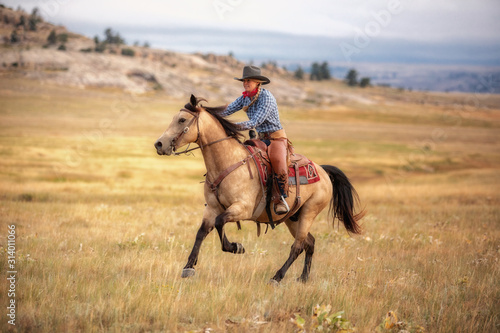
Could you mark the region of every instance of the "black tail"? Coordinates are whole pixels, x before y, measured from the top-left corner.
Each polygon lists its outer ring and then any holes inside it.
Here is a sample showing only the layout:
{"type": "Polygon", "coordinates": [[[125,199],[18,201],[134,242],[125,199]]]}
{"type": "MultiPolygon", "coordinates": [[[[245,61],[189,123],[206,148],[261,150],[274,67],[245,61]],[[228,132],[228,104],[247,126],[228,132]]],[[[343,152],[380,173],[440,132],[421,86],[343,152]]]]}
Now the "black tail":
{"type": "Polygon", "coordinates": [[[320,165],[328,174],[332,183],[333,189],[333,195],[330,204],[329,215],[332,215],[333,219],[338,218],[338,220],[342,221],[348,232],[355,234],[360,234],[362,230],[358,222],[365,214],[364,210],[356,214],[354,212],[354,206],[359,204],[359,196],[347,177],[341,170],[334,166],[326,165],[320,165]]]}

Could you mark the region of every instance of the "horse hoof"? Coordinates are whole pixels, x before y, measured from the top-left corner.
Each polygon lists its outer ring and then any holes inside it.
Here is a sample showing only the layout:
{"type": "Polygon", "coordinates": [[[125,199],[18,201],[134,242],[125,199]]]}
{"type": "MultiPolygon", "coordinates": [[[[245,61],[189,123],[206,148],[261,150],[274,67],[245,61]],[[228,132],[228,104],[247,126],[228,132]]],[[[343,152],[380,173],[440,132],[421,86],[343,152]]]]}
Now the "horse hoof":
{"type": "Polygon", "coordinates": [[[195,269],[193,268],[184,268],[182,272],[181,278],[186,278],[191,277],[195,275],[195,269]]]}
{"type": "Polygon", "coordinates": [[[245,250],[242,244],[238,243],[236,243],[236,246],[237,248],[235,253],[237,254],[241,254],[245,253],[245,250]]]}
{"type": "Polygon", "coordinates": [[[275,287],[279,286],[279,282],[278,281],[274,279],[270,279],[268,283],[270,285],[275,287]]]}

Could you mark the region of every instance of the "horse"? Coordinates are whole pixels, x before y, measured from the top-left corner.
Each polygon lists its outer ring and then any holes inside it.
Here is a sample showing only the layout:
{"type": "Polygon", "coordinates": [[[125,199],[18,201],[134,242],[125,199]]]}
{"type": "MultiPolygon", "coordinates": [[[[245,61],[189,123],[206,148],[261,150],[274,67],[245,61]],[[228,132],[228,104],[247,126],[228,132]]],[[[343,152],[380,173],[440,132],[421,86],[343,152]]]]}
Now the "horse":
{"type": "MultiPolygon", "coordinates": [[[[255,177],[258,173],[256,163],[252,163],[251,154],[241,141],[244,137],[238,129],[238,125],[219,115],[226,107],[207,107],[200,104],[203,100],[191,95],[190,101],[174,116],[169,126],[154,144],[158,155],[179,155],[200,148],[206,168],[206,178],[204,188],[204,196],[206,203],[201,224],[196,234],[195,242],[181,275],[184,278],[194,276],[201,245],[209,233],[215,228],[219,236],[223,251],[242,255],[246,251],[241,243],[229,241],[224,231],[225,224],[232,222],[239,225],[240,221],[256,221],[260,232],[260,223],[268,224],[281,218],[273,212],[255,209],[265,196],[259,177],[255,177]],[[189,149],[190,143],[196,143],[198,147],[189,149]],[[178,152],[178,149],[187,145],[186,150],[178,152]]],[[[336,218],[341,221],[349,234],[358,234],[362,231],[358,221],[364,216],[364,211],[355,214],[355,205],[359,205],[359,197],[346,175],[337,167],[326,165],[320,166],[313,162],[321,180],[300,187],[300,198],[296,194],[298,185],[290,186],[289,195],[286,200],[291,208],[298,198],[301,206],[295,213],[284,221],[294,239],[288,258],[269,282],[279,283],[284,277],[288,269],[301,253],[306,252],[303,270],[298,280],[305,283],[309,278],[316,240],[309,231],[317,215],[329,205],[329,216],[334,227],[336,218]]]]}

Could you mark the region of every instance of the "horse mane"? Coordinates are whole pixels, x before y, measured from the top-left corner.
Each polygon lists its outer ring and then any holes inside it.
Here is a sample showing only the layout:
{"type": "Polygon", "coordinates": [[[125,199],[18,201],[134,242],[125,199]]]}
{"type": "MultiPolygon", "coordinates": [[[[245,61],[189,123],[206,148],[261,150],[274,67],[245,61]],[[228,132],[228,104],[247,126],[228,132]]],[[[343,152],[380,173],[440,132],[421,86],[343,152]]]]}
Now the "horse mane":
{"type": "Polygon", "coordinates": [[[190,102],[185,105],[186,109],[193,112],[200,112],[196,107],[201,107],[214,117],[222,126],[224,128],[226,135],[227,135],[241,142],[241,139],[244,139],[244,135],[240,133],[238,125],[223,117],[221,114],[226,108],[226,106],[210,107],[206,107],[198,103],[206,100],[201,98],[197,98],[193,95],[191,95],[190,102]]]}

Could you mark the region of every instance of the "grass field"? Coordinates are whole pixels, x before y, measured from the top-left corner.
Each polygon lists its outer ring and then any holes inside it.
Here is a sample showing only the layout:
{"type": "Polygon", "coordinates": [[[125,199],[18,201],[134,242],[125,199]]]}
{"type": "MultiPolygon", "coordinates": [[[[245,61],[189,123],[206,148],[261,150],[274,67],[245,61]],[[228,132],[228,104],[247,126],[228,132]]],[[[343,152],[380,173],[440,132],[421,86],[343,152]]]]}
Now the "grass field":
{"type": "Polygon", "coordinates": [[[72,89],[5,77],[0,80],[0,265],[3,277],[0,281],[1,309],[0,331],[29,332],[145,332],[154,331],[272,332],[321,331],[313,309],[320,304],[324,315],[344,311],[322,323],[324,330],[351,332],[500,332],[500,105],[496,96],[437,95],[370,88],[366,93],[378,97],[379,103],[281,108],[282,120],[297,151],[322,164],[338,165],[351,179],[367,211],[361,236],[349,237],[343,227],[333,227],[323,211],[313,226],[316,246],[310,281],[306,285],[295,281],[302,269],[302,255],[278,287],[266,284],[286,259],[293,240],[283,224],[257,238],[255,224],[245,221],[240,232],[234,224],[227,227],[228,239],[243,243],[247,251],[244,255],[222,253],[216,232],[209,235],[203,244],[195,278],[183,280],[179,277],[195,238],[204,206],[201,183],[205,170],[200,156],[158,157],[152,144],[167,126],[173,114],[187,101],[174,101],[158,95],[135,97],[112,91],[72,89]],[[15,297],[8,297],[8,225],[16,229],[15,297]],[[12,298],[16,303],[15,326],[9,325],[6,308],[12,298]],[[395,313],[399,323],[390,329],[385,326],[388,311],[395,313]]]}

